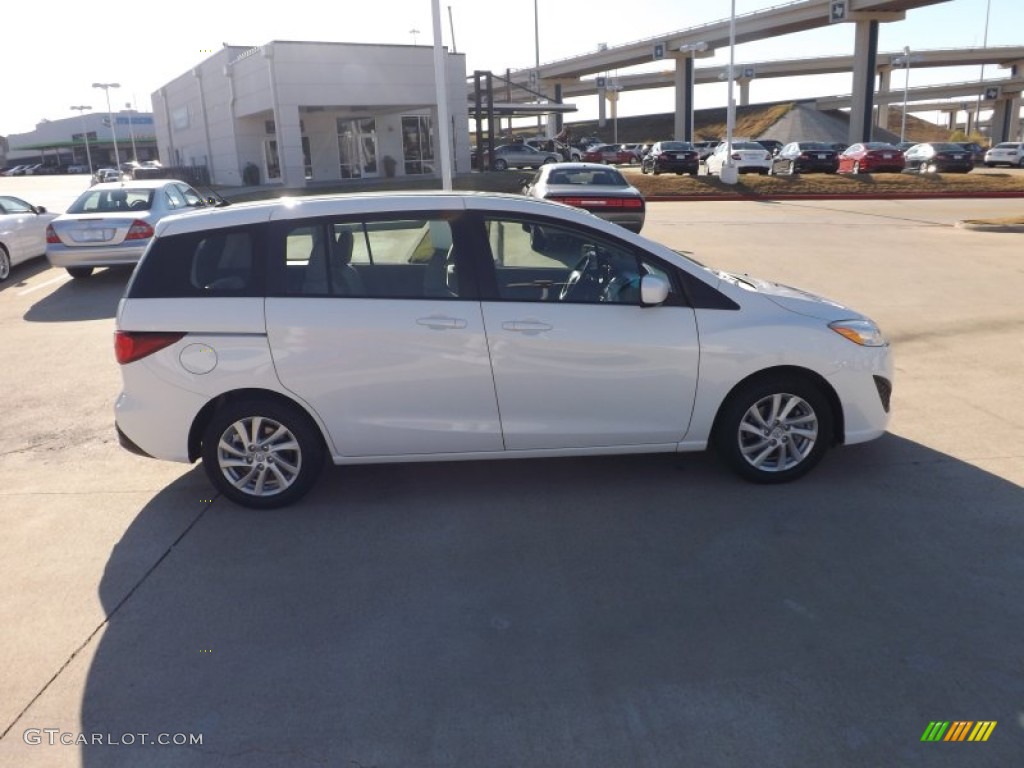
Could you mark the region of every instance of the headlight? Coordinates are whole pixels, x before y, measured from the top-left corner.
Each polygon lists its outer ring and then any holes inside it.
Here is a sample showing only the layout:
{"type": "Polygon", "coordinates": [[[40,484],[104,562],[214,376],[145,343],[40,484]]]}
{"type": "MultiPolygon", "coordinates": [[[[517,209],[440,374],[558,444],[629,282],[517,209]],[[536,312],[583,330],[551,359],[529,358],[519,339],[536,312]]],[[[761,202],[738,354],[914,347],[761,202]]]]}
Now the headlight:
{"type": "Polygon", "coordinates": [[[886,346],[888,343],[880,330],[873,322],[866,320],[843,320],[830,323],[829,326],[832,330],[858,345],[872,347],[886,346]]]}

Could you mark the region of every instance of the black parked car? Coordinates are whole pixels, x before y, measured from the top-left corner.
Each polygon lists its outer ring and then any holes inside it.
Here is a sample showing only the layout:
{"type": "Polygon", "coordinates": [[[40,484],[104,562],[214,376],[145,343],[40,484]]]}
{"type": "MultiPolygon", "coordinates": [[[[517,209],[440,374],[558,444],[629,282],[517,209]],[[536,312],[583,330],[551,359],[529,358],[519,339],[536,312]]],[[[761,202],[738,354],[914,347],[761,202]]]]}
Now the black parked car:
{"type": "Polygon", "coordinates": [[[836,173],[839,165],[838,153],[830,143],[809,141],[792,142],[784,146],[773,158],[769,173],[776,175],[781,173],[790,174],[817,172],[830,173],[836,173]]]}
{"type": "Polygon", "coordinates": [[[917,144],[904,152],[905,166],[905,172],[933,173],[942,172],[967,173],[973,169],[974,165],[972,153],[959,144],[951,142],[932,142],[917,144]]]}
{"type": "Polygon", "coordinates": [[[665,172],[672,172],[678,175],[685,173],[694,176],[698,176],[700,159],[697,148],[691,142],[671,141],[663,141],[654,143],[650,150],[642,159],[641,170],[644,174],[651,172],[655,175],[665,172]]]}

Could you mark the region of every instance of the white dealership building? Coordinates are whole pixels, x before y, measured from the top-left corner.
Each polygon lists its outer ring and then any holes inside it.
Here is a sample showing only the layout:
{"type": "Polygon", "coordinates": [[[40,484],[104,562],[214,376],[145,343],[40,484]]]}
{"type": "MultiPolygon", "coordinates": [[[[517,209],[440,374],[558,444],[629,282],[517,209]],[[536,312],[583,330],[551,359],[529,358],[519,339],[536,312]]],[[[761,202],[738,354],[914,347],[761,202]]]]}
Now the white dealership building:
{"type": "MultiPolygon", "coordinates": [[[[152,96],[158,148],[165,165],[206,165],[214,183],[228,185],[250,183],[258,176],[259,182],[298,188],[314,181],[401,176],[440,175],[433,47],[425,46],[276,41],[257,47],[225,46],[190,70],[157,90],[152,96]]],[[[465,56],[445,51],[454,172],[470,169],[465,56]]]]}

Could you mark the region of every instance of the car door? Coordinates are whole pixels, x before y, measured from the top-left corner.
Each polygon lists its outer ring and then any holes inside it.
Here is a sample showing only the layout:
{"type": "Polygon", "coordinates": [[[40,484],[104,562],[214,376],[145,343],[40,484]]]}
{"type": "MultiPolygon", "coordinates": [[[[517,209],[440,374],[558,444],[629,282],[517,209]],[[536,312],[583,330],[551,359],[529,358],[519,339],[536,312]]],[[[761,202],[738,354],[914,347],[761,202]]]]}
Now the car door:
{"type": "Polygon", "coordinates": [[[0,209],[3,213],[3,218],[4,241],[8,243],[11,251],[9,254],[12,266],[29,258],[42,255],[46,248],[45,230],[48,223],[53,217],[38,214],[30,204],[19,198],[7,196],[0,203],[0,209]]]}
{"type": "Polygon", "coordinates": [[[459,230],[461,201],[452,201],[452,210],[282,222],[275,224],[272,284],[280,287],[266,302],[267,333],[281,384],[311,405],[326,425],[338,455],[348,457],[405,456],[473,453],[504,450],[485,334],[474,282],[459,266],[458,248],[453,247],[453,232],[459,230]]]}
{"type": "Polygon", "coordinates": [[[675,285],[672,268],[636,248],[587,228],[554,224],[549,220],[480,210],[478,235],[486,238],[486,245],[476,250],[487,254],[488,279],[482,281],[482,307],[506,450],[598,449],[613,446],[669,447],[683,439],[691,417],[698,372],[699,347],[694,314],[677,288],[663,306],[641,307],[638,282],[644,274],[657,274],[675,285]]]}

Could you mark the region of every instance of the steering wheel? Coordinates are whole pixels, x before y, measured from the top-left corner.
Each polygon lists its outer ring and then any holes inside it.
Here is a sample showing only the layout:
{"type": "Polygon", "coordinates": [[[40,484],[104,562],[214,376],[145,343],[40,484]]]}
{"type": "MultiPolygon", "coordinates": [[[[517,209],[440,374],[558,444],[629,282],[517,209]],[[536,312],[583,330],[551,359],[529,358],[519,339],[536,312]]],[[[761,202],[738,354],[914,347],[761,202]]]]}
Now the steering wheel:
{"type": "Polygon", "coordinates": [[[601,289],[600,278],[600,263],[595,249],[588,249],[573,268],[559,295],[559,301],[576,300],[593,300],[598,298],[601,289]]]}

